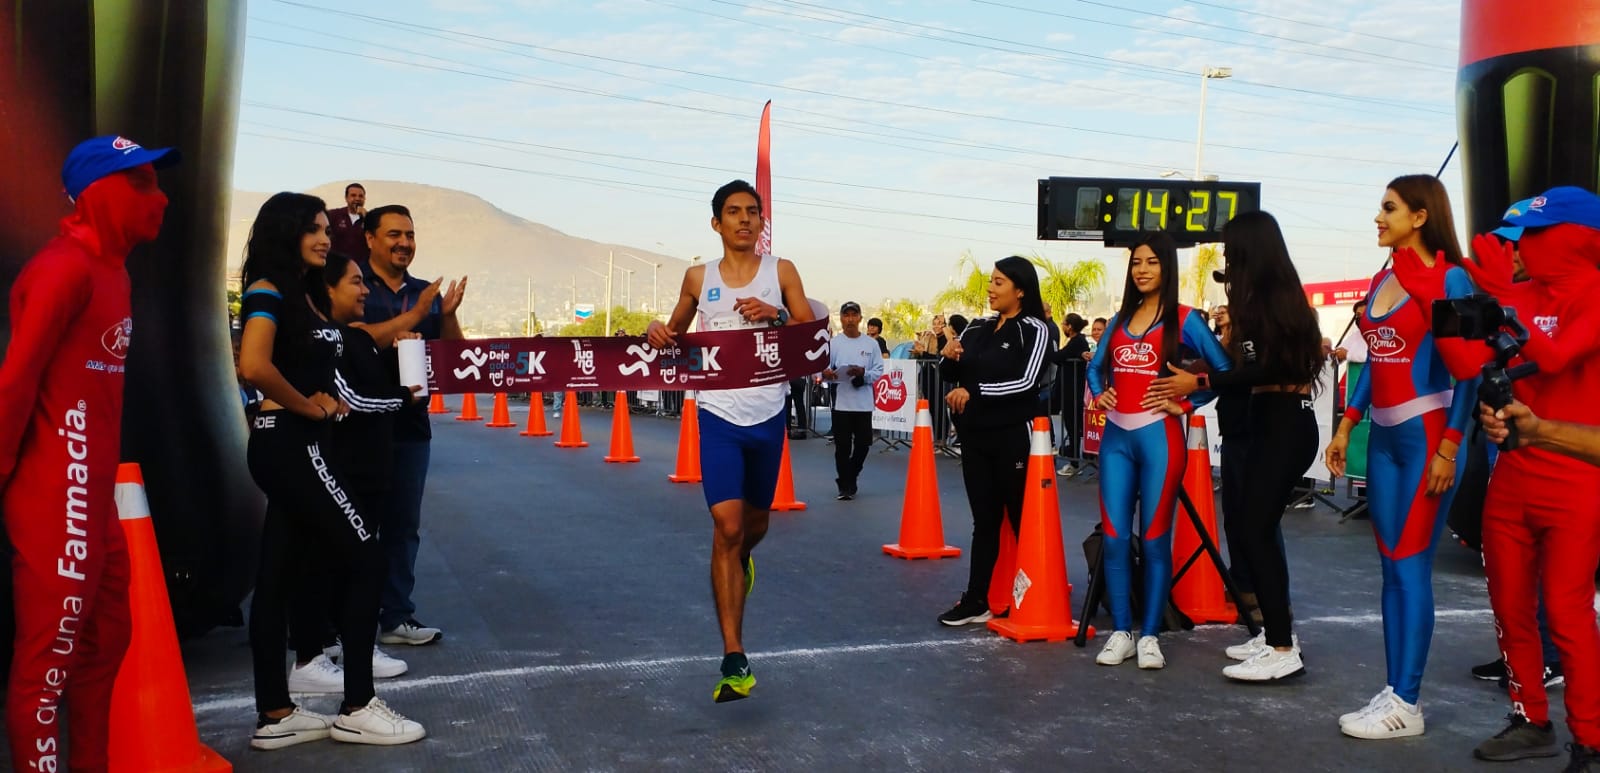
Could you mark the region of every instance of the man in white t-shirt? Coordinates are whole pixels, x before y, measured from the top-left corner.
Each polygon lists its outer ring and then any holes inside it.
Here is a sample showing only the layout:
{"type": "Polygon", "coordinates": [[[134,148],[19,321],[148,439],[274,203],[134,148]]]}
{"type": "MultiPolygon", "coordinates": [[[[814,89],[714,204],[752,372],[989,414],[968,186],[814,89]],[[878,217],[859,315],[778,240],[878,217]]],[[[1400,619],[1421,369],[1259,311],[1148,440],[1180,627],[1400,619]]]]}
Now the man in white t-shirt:
{"type": "MultiPolygon", "coordinates": [[[[742,643],[742,622],[746,596],[753,587],[755,575],[751,552],[767,531],[783,450],[788,383],[697,393],[704,494],[715,524],[710,573],[725,654],[713,700],[723,702],[748,697],[755,683],[742,643]]],[[[763,203],[755,188],[741,179],[721,187],[713,196],[711,227],[721,236],[723,251],[721,258],[687,269],[676,306],[667,324],[652,321],[645,335],[657,350],[671,345],[698,314],[698,331],[757,329],[811,322],[814,316],[793,262],[754,251],[763,229],[763,203]]]]}
{"type": "Polygon", "coordinates": [[[874,338],[863,334],[860,328],[862,313],[859,304],[853,301],[843,304],[840,310],[841,334],[833,338],[830,344],[830,365],[822,374],[824,379],[837,383],[837,395],[831,412],[836,464],[838,492],[837,499],[843,501],[852,500],[858,492],[858,479],[873,440],[872,419],[874,407],[874,384],[884,373],[884,363],[879,346],[874,338]]]}

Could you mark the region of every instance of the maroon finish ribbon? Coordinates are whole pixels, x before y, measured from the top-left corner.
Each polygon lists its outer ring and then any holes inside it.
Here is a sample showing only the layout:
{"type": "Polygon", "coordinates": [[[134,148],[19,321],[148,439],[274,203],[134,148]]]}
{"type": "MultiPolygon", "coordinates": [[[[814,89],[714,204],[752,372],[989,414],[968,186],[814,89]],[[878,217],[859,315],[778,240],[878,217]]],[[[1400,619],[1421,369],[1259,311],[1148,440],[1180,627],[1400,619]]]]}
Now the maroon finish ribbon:
{"type": "Polygon", "coordinates": [[[428,341],[428,390],[447,394],[466,393],[645,390],[722,390],[776,384],[824,371],[829,364],[827,319],[781,327],[693,333],[676,336],[677,344],[657,351],[641,337],[550,337],[428,341]]]}

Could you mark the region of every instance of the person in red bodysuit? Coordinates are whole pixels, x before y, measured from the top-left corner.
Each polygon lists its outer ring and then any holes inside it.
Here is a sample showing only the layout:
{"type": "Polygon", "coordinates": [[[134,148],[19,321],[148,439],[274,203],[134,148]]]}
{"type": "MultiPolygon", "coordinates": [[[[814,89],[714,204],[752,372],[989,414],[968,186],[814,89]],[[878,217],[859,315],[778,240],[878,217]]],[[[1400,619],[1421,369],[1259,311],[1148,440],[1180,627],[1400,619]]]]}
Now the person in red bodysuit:
{"type": "Polygon", "coordinates": [[[134,246],[157,237],[168,200],[157,185],[155,166],[176,162],[177,154],[169,149],[147,150],[125,138],[107,136],[85,141],[71,152],[62,171],[66,192],[74,199],[75,211],[62,220],[60,233],[26,264],[10,291],[11,339],[0,373],[0,505],[13,556],[16,632],[6,707],[12,766],[17,772],[61,769],[60,731],[63,697],[72,731],[70,770],[106,770],[112,686],[129,641],[128,557],[113,498],[120,446],[124,362],[131,336],[130,285],[124,261],[134,246]]]}
{"type": "MultiPolygon", "coordinates": [[[[1508,668],[1512,713],[1509,726],[1474,750],[1479,758],[1500,760],[1559,754],[1549,716],[1534,599],[1543,591],[1549,626],[1565,673],[1568,726],[1574,738],[1571,770],[1600,770],[1600,637],[1593,604],[1595,567],[1600,561],[1600,468],[1531,446],[1502,453],[1491,477],[1483,515],[1484,562],[1500,646],[1508,668]]],[[[1535,198],[1525,212],[1506,221],[1525,228],[1519,249],[1530,280],[1514,286],[1511,248],[1484,234],[1473,241],[1479,264],[1465,263],[1480,289],[1515,308],[1530,334],[1522,356],[1539,365],[1540,373],[1514,384],[1515,397],[1540,416],[1580,424],[1600,424],[1600,404],[1594,401],[1600,377],[1600,309],[1593,304],[1600,285],[1600,197],[1579,188],[1562,187],[1535,198]]],[[[1406,288],[1431,293],[1438,281],[1413,255],[1396,255],[1396,271],[1406,288]]],[[[1486,361],[1490,352],[1479,343],[1462,341],[1466,348],[1441,350],[1455,373],[1467,372],[1486,361]]]]}

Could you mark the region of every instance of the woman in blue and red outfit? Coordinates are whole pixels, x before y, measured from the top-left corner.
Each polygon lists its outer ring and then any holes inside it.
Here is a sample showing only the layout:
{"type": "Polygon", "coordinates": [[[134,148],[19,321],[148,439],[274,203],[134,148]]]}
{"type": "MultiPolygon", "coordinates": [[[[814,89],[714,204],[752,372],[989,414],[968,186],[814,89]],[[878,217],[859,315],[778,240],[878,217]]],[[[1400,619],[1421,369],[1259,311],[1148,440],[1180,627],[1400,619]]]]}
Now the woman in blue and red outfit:
{"type": "Polygon", "coordinates": [[[1161,401],[1158,406],[1140,407],[1149,383],[1167,373],[1166,363],[1180,361],[1183,347],[1199,353],[1213,371],[1227,371],[1232,364],[1198,312],[1179,304],[1176,245],[1168,235],[1157,231],[1142,239],[1131,251],[1121,309],[1111,321],[1105,344],[1099,347],[1088,369],[1088,387],[1098,407],[1107,411],[1108,420],[1100,453],[1104,573],[1115,629],[1095,661],[1103,665],[1118,665],[1136,653],[1140,669],[1160,669],[1166,664],[1157,640],[1172,577],[1171,534],[1177,491],[1187,463],[1183,415],[1212,398],[1208,392],[1197,392],[1191,399],[1161,401]],[[1131,539],[1134,508],[1141,510],[1145,591],[1141,637],[1133,638],[1131,539]]]}
{"type": "MultiPolygon", "coordinates": [[[[1600,488],[1600,468],[1538,448],[1523,448],[1499,454],[1484,503],[1483,528],[1484,564],[1500,647],[1506,661],[1512,712],[1506,727],[1473,750],[1478,759],[1502,761],[1560,754],[1543,683],[1535,599],[1542,595],[1565,678],[1566,722],[1572,734],[1570,771],[1600,770],[1600,634],[1595,627],[1594,568],[1600,559],[1600,503],[1582,493],[1600,488]]],[[[1513,282],[1515,252],[1486,234],[1473,242],[1478,264],[1465,264],[1481,291],[1516,309],[1529,334],[1521,356],[1539,366],[1539,372],[1514,384],[1516,397],[1538,415],[1581,424],[1600,424],[1600,405],[1593,400],[1600,376],[1600,310],[1594,303],[1600,288],[1600,196],[1571,186],[1554,188],[1530,201],[1526,210],[1505,222],[1524,229],[1518,246],[1530,281],[1513,282]]],[[[1437,266],[1425,266],[1418,256],[1396,254],[1396,272],[1418,297],[1444,297],[1437,266]]],[[[1471,372],[1487,358],[1488,348],[1478,345],[1456,350],[1441,347],[1457,376],[1471,372]]]]}
{"type": "MultiPolygon", "coordinates": [[[[1454,380],[1431,333],[1424,300],[1413,300],[1390,270],[1384,269],[1373,278],[1368,294],[1368,306],[1357,322],[1370,351],[1339,427],[1325,454],[1328,468],[1335,475],[1343,475],[1350,432],[1366,413],[1373,419],[1368,447],[1368,502],[1383,569],[1382,605],[1387,666],[1386,686],[1363,709],[1340,716],[1341,732],[1352,737],[1377,740],[1420,735],[1425,727],[1418,700],[1433,629],[1434,607],[1431,575],[1434,553],[1461,471],[1456,452],[1475,405],[1476,380],[1454,380]]],[[[1444,265],[1444,293],[1451,298],[1471,294],[1473,287],[1463,264],[1447,193],[1433,176],[1411,174],[1390,182],[1376,217],[1379,245],[1407,255],[1414,253],[1431,266],[1444,265]]]]}

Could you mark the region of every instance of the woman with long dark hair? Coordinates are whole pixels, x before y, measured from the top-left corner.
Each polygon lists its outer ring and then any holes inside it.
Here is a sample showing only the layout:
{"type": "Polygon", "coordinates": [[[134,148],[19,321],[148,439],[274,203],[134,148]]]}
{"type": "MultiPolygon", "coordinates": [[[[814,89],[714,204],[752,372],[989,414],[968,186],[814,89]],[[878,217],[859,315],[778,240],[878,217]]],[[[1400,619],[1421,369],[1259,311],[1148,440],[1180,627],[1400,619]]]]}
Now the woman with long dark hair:
{"type": "Polygon", "coordinates": [[[943,625],[954,626],[985,622],[993,616],[988,604],[990,581],[998,555],[1002,519],[1017,532],[1026,484],[1026,465],[1031,443],[1030,420],[1043,411],[1038,396],[1049,355],[1054,351],[1054,338],[1045,319],[1036,268],[1026,258],[1011,256],[997,261],[988,289],[988,302],[995,315],[973,320],[956,339],[950,340],[943,350],[939,368],[946,383],[956,385],[944,398],[959,426],[963,455],[962,472],[974,522],[968,587],[956,604],[938,618],[943,625]]]}
{"type": "Polygon", "coordinates": [[[1227,648],[1226,655],[1241,662],[1223,669],[1224,676],[1243,681],[1272,681],[1304,673],[1298,641],[1292,631],[1288,572],[1280,525],[1294,489],[1317,454],[1318,428],[1312,401],[1324,366],[1318,317],[1308,302],[1276,219],[1262,211],[1235,216],[1224,229],[1225,280],[1230,326],[1226,347],[1234,366],[1229,372],[1198,375],[1184,373],[1154,382],[1146,401],[1169,399],[1197,388],[1244,389],[1249,393],[1243,437],[1246,441],[1243,457],[1228,460],[1247,472],[1250,490],[1227,497],[1226,532],[1235,567],[1246,566],[1265,631],[1243,644],[1227,648]]]}
{"type": "MultiPolygon", "coordinates": [[[[1372,278],[1367,307],[1357,323],[1368,345],[1368,361],[1358,378],[1341,423],[1325,453],[1328,469],[1335,475],[1344,474],[1350,430],[1367,414],[1372,419],[1367,452],[1367,498],[1383,571],[1382,605],[1387,666],[1386,686],[1364,708],[1340,717],[1342,733],[1362,739],[1388,739],[1422,734],[1425,724],[1418,700],[1434,624],[1432,572],[1434,554],[1462,467],[1457,460],[1457,450],[1476,403],[1476,379],[1454,381],[1435,343],[1422,302],[1414,301],[1388,268],[1372,278]]],[[[1442,184],[1430,175],[1396,177],[1387,187],[1376,219],[1379,245],[1397,251],[1414,251],[1428,267],[1445,263],[1445,295],[1452,298],[1473,292],[1453,223],[1449,198],[1442,184]]]]}
{"type": "Polygon", "coordinates": [[[339,326],[329,321],[329,295],[321,274],[331,245],[325,204],[317,197],[285,192],[265,201],[251,229],[244,264],[240,370],[265,395],[249,439],[248,462],[252,476],[268,499],[250,625],[258,715],[251,746],[260,749],[276,749],[331,736],[345,742],[391,745],[416,741],[425,735],[421,725],[396,713],[373,693],[371,653],[377,625],[377,599],[384,573],[376,525],[349,497],[336,461],[331,459],[330,428],[348,413],[349,406],[335,397],[335,367],[345,343],[339,326]],[[290,698],[285,667],[287,600],[299,581],[292,575],[312,542],[320,543],[347,579],[335,592],[342,595],[336,626],[346,649],[343,702],[337,718],[323,716],[296,706],[290,698]]]}
{"type": "Polygon", "coordinates": [[[1143,401],[1149,383],[1169,371],[1167,365],[1184,359],[1184,348],[1201,356],[1214,372],[1232,367],[1227,356],[1196,310],[1179,304],[1177,256],[1173,239],[1161,231],[1146,235],[1130,252],[1122,303],[1088,369],[1088,387],[1098,407],[1108,412],[1100,453],[1103,571],[1115,629],[1095,661],[1103,665],[1118,665],[1135,654],[1141,669],[1162,669],[1166,663],[1158,641],[1172,577],[1171,534],[1177,491],[1186,466],[1185,426],[1182,416],[1210,398],[1209,393],[1197,394],[1195,399],[1143,401]],[[1143,621],[1137,644],[1132,632],[1132,548],[1134,510],[1140,511],[1144,577],[1143,621]]]}

